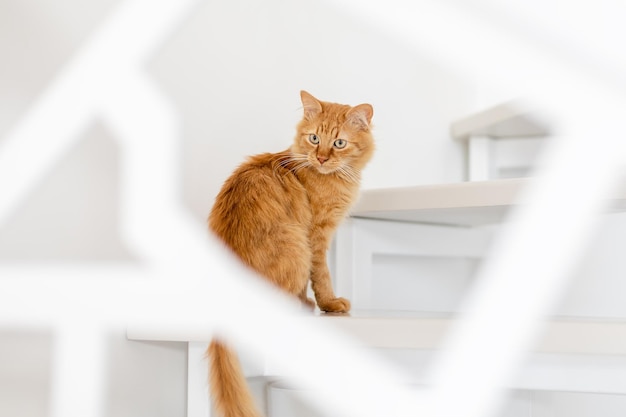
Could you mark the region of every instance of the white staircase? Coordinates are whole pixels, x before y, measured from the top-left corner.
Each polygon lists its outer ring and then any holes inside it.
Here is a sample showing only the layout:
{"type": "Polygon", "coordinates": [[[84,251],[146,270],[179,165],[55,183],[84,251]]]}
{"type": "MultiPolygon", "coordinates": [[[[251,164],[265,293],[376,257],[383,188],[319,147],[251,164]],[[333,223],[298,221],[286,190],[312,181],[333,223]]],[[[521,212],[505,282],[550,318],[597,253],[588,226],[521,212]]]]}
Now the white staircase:
{"type": "MultiPolygon", "coordinates": [[[[532,178],[513,178],[364,191],[351,216],[339,230],[331,257],[331,266],[334,271],[336,292],[351,299],[354,312],[341,316],[319,314],[301,319],[305,327],[308,320],[321,320],[356,338],[364,347],[376,349],[412,372],[411,384],[429,384],[427,368],[462,308],[460,300],[472,282],[472,275],[498,230],[497,225],[507,221],[507,214],[517,205],[520,192],[532,178]]],[[[571,395],[616,394],[611,407],[626,410],[626,318],[614,319],[555,316],[546,323],[543,335],[534,347],[511,389],[511,398],[502,415],[507,417],[528,416],[539,417],[557,415],[555,409],[563,410],[580,399],[571,395]]],[[[208,329],[176,328],[145,329],[129,326],[127,334],[133,340],[189,341],[188,417],[205,417],[211,413],[207,398],[205,348],[210,336],[208,329]]],[[[532,125],[532,119],[516,113],[506,106],[498,106],[453,125],[453,135],[468,141],[468,156],[478,154],[471,151],[473,131],[481,140],[495,132],[504,138],[548,133],[544,125],[532,125]]],[[[261,397],[275,397],[266,410],[273,417],[302,406],[289,396],[289,389],[281,382],[274,382],[277,370],[268,363],[248,369],[249,376],[256,376],[253,384],[261,397]],[[265,383],[270,391],[263,395],[265,383]]],[[[611,212],[626,211],[626,188],[612,197],[611,212]]],[[[493,171],[475,167],[476,160],[469,160],[470,171],[493,171]]],[[[497,165],[480,155],[478,159],[492,167],[497,165]]],[[[301,415],[316,415],[304,408],[299,408],[301,415]]]]}

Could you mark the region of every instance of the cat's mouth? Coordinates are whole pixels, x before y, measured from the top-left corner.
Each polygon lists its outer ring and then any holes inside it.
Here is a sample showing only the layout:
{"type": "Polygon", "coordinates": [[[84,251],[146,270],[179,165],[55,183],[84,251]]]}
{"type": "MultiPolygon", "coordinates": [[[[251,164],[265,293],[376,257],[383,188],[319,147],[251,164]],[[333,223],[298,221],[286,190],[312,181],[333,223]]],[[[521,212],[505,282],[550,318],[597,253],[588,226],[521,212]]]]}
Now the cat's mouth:
{"type": "Polygon", "coordinates": [[[322,174],[328,174],[332,173],[337,170],[336,163],[333,163],[333,161],[326,160],[322,162],[318,158],[314,158],[309,155],[308,161],[310,166],[322,174]]]}
{"type": "Polygon", "coordinates": [[[324,164],[320,164],[322,165],[316,165],[316,168],[319,173],[324,174],[329,174],[334,172],[338,169],[336,167],[324,164]]]}

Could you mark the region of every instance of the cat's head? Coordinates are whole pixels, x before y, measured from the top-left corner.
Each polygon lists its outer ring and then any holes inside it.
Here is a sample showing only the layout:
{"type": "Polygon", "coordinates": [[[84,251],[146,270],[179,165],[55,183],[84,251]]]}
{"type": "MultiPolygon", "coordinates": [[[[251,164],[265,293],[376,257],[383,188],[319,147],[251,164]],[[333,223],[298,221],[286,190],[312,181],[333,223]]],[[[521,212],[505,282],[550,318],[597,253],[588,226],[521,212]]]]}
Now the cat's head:
{"type": "Polygon", "coordinates": [[[297,126],[297,132],[291,151],[305,160],[308,165],[323,174],[329,174],[335,172],[348,175],[359,172],[371,158],[374,150],[374,142],[370,129],[371,120],[373,115],[373,107],[369,104],[361,104],[353,107],[345,105],[320,101],[305,91],[301,91],[301,98],[304,112],[303,118],[297,126]]]}

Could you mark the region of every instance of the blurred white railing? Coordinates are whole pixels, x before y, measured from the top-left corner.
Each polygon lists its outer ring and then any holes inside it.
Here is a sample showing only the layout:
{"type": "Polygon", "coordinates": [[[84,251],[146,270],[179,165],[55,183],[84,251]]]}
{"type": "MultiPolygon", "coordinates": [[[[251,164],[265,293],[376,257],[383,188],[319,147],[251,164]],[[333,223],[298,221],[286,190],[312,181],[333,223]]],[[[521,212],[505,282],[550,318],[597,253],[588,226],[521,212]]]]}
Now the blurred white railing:
{"type": "Polygon", "coordinates": [[[299,311],[294,303],[253,277],[202,230],[195,229],[178,197],[177,143],[181,136],[177,114],[142,70],[145,60],[196,5],[196,0],[170,1],[131,0],[123,2],[52,83],[13,131],[0,144],[0,224],[96,115],[104,118],[121,142],[123,165],[122,227],[124,240],[142,260],[141,266],[81,267],[0,266],[0,325],[52,326],[56,332],[52,408],[53,417],[96,417],[102,415],[103,356],[101,339],[108,326],[123,326],[129,322],[155,326],[164,323],[215,329],[283,366],[285,375],[315,389],[305,391],[316,406],[330,413],[348,416],[489,416],[496,410],[503,390],[540,329],[541,320],[561,293],[569,272],[583,251],[606,199],[621,174],[618,169],[626,153],[621,119],[626,109],[624,97],[599,79],[557,60],[537,43],[513,37],[462,9],[440,1],[369,2],[342,0],[337,2],[448,64],[456,66],[476,78],[483,76],[502,86],[526,80],[528,96],[549,110],[560,128],[544,155],[543,168],[521,199],[524,204],[514,214],[479,275],[478,284],[467,299],[463,320],[454,328],[432,371],[434,384],[423,391],[411,390],[401,383],[407,378],[386,367],[377,357],[357,349],[351,341],[316,322],[303,330],[298,322],[299,311]]]}

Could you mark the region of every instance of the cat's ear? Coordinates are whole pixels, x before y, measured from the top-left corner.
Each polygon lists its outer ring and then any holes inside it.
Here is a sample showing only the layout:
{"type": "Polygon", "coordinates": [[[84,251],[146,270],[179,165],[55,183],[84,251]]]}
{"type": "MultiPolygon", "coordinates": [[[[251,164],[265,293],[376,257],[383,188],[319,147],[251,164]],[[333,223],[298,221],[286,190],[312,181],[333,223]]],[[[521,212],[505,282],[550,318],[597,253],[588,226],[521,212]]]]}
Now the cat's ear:
{"type": "Polygon", "coordinates": [[[353,127],[359,130],[368,130],[373,116],[373,107],[369,104],[360,104],[350,109],[347,115],[347,122],[353,127]]]}
{"type": "Polygon", "coordinates": [[[300,93],[304,111],[304,118],[309,120],[313,118],[322,112],[322,106],[319,100],[318,100],[306,91],[302,90],[300,93]]]}

